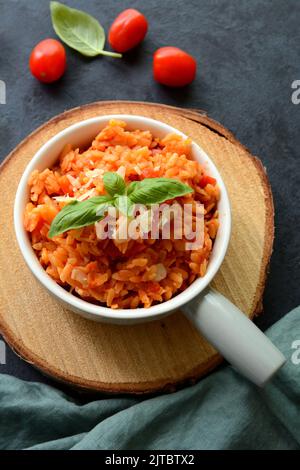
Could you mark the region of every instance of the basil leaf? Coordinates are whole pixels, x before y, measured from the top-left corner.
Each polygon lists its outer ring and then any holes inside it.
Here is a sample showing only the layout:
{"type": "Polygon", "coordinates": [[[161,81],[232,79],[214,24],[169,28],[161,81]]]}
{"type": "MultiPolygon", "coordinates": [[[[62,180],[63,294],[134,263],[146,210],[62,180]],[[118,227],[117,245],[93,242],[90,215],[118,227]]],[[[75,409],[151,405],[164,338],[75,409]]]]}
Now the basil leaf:
{"type": "Polygon", "coordinates": [[[128,196],[131,194],[138,185],[141,182],[139,181],[135,181],[131,182],[127,187],[127,191],[126,192],[128,196]]]}
{"type": "Polygon", "coordinates": [[[122,55],[117,53],[105,51],[103,49],[105,41],[105,33],[103,28],[95,18],[80,10],[70,8],[65,5],[55,1],[51,1],[50,4],[51,17],[54,30],[59,37],[64,42],[70,47],[76,50],[85,56],[92,57],[102,54],[114,57],[122,57],[122,55]]]}
{"type": "Polygon", "coordinates": [[[127,216],[131,216],[133,212],[133,209],[134,205],[130,199],[130,198],[125,195],[121,195],[116,198],[114,202],[117,209],[125,215],[127,216]]]}
{"type": "Polygon", "coordinates": [[[147,178],[136,183],[132,188],[132,190],[129,194],[130,199],[134,203],[149,205],[150,204],[161,203],[167,200],[175,198],[193,192],[193,189],[187,185],[175,179],[165,178],[147,178]]]}
{"type": "Polygon", "coordinates": [[[112,200],[106,196],[96,196],[84,201],[73,201],[65,206],[56,216],[52,222],[49,233],[49,237],[51,238],[71,229],[76,229],[93,224],[101,219],[108,208],[112,204],[112,200]]]}
{"type": "Polygon", "coordinates": [[[107,172],[103,174],[103,179],[105,190],[112,196],[125,194],[126,187],[125,183],[123,179],[119,174],[112,172],[107,172]]]}

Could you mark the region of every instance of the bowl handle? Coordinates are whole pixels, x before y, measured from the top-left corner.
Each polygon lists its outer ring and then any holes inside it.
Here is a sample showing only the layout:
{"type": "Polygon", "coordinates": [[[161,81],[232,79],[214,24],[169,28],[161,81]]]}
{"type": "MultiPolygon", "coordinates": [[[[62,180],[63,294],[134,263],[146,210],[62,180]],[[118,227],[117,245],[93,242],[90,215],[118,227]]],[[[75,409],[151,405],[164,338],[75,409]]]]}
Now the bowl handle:
{"type": "Polygon", "coordinates": [[[227,299],[212,288],[208,288],[203,294],[181,308],[186,315],[203,335],[222,355],[230,364],[242,374],[257,385],[262,387],[282,366],[286,360],[283,355],[252,321],[227,299]]]}

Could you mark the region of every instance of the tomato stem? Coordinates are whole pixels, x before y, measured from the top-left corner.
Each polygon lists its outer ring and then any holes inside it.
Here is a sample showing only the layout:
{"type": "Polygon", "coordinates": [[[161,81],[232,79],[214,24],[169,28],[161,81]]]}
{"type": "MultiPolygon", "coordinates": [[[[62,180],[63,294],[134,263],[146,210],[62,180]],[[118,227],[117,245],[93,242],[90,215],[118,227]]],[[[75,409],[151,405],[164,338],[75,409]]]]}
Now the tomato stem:
{"type": "Polygon", "coordinates": [[[116,58],[122,58],[122,54],[109,51],[108,51],[103,50],[98,53],[105,56],[108,56],[116,58]]]}

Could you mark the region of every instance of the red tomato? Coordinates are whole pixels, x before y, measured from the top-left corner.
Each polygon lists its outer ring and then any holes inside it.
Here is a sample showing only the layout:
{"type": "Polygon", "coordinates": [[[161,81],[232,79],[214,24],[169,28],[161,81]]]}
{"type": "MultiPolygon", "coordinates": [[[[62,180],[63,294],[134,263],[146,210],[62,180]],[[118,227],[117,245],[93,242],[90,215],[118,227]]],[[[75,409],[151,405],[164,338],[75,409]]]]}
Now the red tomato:
{"type": "Polygon", "coordinates": [[[164,85],[172,87],[179,87],[184,86],[190,83],[195,79],[197,64],[194,58],[181,49],[174,47],[162,47],[155,52],[153,60],[153,71],[155,80],[164,85]]]}
{"type": "Polygon", "coordinates": [[[32,51],[30,57],[29,64],[32,75],[44,83],[49,83],[58,80],[63,74],[66,68],[66,53],[62,44],[58,41],[54,39],[45,39],[36,45],[32,51]]]}
{"type": "Polygon", "coordinates": [[[208,184],[215,185],[216,183],[216,179],[207,175],[203,175],[205,176],[202,176],[199,182],[200,187],[203,188],[208,184]]]}
{"type": "Polygon", "coordinates": [[[147,32],[148,28],[148,23],[144,15],[138,11],[134,9],[128,9],[121,12],[118,16],[114,21],[109,31],[108,39],[111,46],[115,51],[122,53],[127,51],[138,45],[144,38],[147,32]]]}

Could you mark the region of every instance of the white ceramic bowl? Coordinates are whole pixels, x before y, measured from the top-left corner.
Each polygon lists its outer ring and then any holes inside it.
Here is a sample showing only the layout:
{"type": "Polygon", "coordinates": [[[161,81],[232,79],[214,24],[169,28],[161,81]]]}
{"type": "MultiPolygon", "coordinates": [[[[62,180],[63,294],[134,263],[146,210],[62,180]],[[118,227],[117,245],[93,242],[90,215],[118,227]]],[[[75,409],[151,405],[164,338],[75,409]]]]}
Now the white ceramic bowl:
{"type": "Polygon", "coordinates": [[[187,137],[182,133],[167,124],[145,117],[125,115],[115,115],[89,119],[73,125],[57,134],[44,145],[40,149],[33,157],[26,169],[20,181],[15,200],[15,228],[18,242],[24,257],[30,269],[40,282],[60,301],[73,310],[88,318],[116,323],[133,323],[156,319],[180,307],[185,304],[202,291],[208,285],[215,275],[224,259],[230,238],[231,222],[230,206],[227,192],[218,170],[203,150],[193,142],[192,151],[193,157],[205,166],[209,175],[213,176],[217,181],[220,187],[221,197],[218,207],[220,215],[220,227],[205,277],[199,278],[183,292],[170,300],[146,309],[142,308],[117,310],[93,304],[72,295],[54,281],[44,270],[38,260],[33,250],[27,233],[24,229],[23,218],[25,206],[29,199],[28,179],[34,169],[42,170],[53,165],[64,146],[69,143],[75,146],[81,146],[89,143],[95,136],[112,118],[121,119],[127,122],[129,128],[134,129],[150,130],[155,136],[162,137],[171,132],[187,137]]]}
{"type": "Polygon", "coordinates": [[[27,233],[24,228],[23,221],[25,206],[29,199],[28,179],[34,169],[42,170],[53,165],[64,146],[70,142],[73,146],[81,146],[89,144],[98,132],[113,118],[125,121],[130,129],[150,130],[155,136],[162,137],[171,132],[186,137],[183,133],[164,123],[146,117],[131,115],[112,115],[92,118],[75,124],[58,133],[39,149],[26,168],[19,184],[15,200],[14,213],[15,232],[20,249],[27,264],[31,271],[47,290],[69,309],[87,318],[103,322],[129,324],[155,320],[179,308],[183,309],[195,324],[226,358],[256,383],[262,384],[283,364],[284,358],[262,333],[234,306],[225,298],[210,289],[205,295],[201,295],[208,286],[220,267],[226,253],[230,237],[231,223],[230,205],[226,189],[218,170],[206,153],[196,144],[192,143],[192,156],[204,166],[208,173],[216,179],[220,189],[221,197],[218,205],[220,225],[208,266],[206,275],[196,280],[183,292],[169,300],[149,308],[123,309],[112,309],[90,303],[71,294],[56,283],[45,271],[40,264],[33,250],[27,233]],[[266,362],[257,372],[257,353],[265,355],[266,362]],[[245,362],[250,363],[251,371],[245,370],[245,362]],[[275,357],[270,365],[270,354],[275,357]],[[254,351],[256,345],[255,357],[251,360],[254,351]],[[249,359],[249,347],[252,352],[249,359]],[[240,358],[237,362],[236,357],[240,358]]]}

